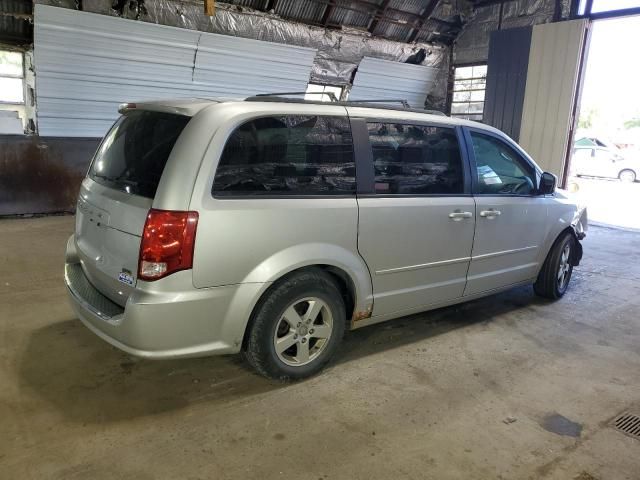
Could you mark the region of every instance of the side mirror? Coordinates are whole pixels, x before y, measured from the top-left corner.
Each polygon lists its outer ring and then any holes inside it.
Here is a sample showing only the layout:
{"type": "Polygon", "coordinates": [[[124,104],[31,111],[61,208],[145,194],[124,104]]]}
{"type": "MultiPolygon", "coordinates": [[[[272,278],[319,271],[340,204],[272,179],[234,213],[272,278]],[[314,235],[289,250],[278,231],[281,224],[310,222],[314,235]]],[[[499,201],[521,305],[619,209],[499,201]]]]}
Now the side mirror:
{"type": "Polygon", "coordinates": [[[553,173],[545,172],[541,175],[539,184],[538,193],[541,195],[553,194],[555,190],[557,182],[557,178],[553,173]]]}

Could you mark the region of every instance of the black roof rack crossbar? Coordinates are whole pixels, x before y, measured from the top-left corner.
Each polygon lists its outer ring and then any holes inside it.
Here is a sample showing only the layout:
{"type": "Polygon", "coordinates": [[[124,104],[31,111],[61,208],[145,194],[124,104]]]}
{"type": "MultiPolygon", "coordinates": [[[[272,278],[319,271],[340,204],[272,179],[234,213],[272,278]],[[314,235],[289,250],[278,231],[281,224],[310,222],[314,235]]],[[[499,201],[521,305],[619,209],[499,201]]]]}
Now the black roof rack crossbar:
{"type": "Polygon", "coordinates": [[[268,93],[256,94],[255,97],[279,97],[289,95],[327,95],[333,103],[339,101],[333,92],[278,92],[276,93],[268,93]]]}

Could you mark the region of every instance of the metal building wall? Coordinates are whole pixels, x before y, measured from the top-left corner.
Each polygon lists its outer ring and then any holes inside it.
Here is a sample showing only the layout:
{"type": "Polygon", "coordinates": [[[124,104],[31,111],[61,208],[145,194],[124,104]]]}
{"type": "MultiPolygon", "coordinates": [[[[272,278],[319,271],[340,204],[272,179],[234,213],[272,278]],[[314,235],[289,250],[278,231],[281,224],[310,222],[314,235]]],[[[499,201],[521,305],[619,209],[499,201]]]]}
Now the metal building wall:
{"type": "MultiPolygon", "coordinates": [[[[454,57],[454,64],[459,65],[479,63],[483,63],[487,60],[491,32],[501,29],[509,29],[552,22],[557,4],[557,0],[513,0],[504,2],[498,2],[482,7],[475,8],[470,20],[465,24],[461,33],[456,39],[453,51],[454,57]]],[[[561,19],[568,19],[572,0],[560,0],[561,8],[561,19]]]]}
{"type": "Polygon", "coordinates": [[[35,5],[35,61],[38,129],[41,136],[88,137],[102,137],[117,116],[117,107],[120,103],[171,97],[243,97],[270,90],[297,91],[306,89],[316,50],[255,40],[201,32],[40,5],[35,5]]]}
{"type": "Polygon", "coordinates": [[[436,81],[437,69],[432,67],[395,62],[366,57],[361,62],[358,68],[348,100],[379,99],[406,99],[413,108],[424,108],[426,97],[432,90],[436,81]]]}
{"type": "Polygon", "coordinates": [[[555,174],[562,180],[573,116],[574,105],[587,25],[588,20],[576,20],[535,26],[533,30],[519,143],[534,159],[540,167],[555,174]]]}
{"type": "Polygon", "coordinates": [[[532,27],[523,27],[492,32],[489,49],[488,66],[483,122],[502,130],[515,140],[519,139],[527,76],[532,33],[532,27]]]}

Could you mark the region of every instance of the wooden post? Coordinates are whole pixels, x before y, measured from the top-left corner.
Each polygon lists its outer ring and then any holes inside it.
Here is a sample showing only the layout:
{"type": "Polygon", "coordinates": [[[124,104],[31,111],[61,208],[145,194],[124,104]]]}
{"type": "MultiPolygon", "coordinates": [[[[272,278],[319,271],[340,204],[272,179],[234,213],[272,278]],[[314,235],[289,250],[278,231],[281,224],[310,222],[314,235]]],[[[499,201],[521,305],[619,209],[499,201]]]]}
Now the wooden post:
{"type": "Polygon", "coordinates": [[[204,11],[205,15],[210,16],[216,15],[215,14],[215,0],[204,0],[204,11]]]}

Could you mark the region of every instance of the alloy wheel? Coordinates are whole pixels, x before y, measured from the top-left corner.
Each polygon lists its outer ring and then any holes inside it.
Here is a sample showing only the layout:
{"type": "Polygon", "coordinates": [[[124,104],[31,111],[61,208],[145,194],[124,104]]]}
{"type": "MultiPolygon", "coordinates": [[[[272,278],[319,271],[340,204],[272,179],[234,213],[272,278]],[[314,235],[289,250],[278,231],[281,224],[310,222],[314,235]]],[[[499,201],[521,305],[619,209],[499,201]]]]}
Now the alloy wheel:
{"type": "Polygon", "coordinates": [[[273,340],[276,354],[281,361],[290,366],[302,366],[314,361],[327,347],[333,328],[333,316],[327,304],[318,297],[307,297],[294,302],[286,308],[276,326],[273,340]]]}
{"type": "Polygon", "coordinates": [[[569,280],[571,272],[571,265],[570,261],[571,247],[570,243],[567,243],[563,249],[560,259],[557,276],[558,288],[561,292],[565,288],[569,280]]]}

